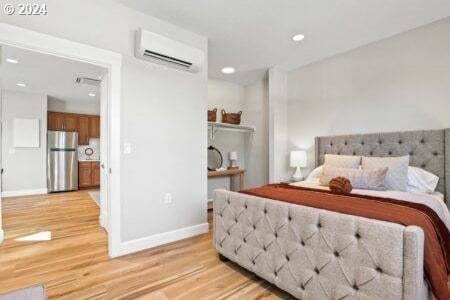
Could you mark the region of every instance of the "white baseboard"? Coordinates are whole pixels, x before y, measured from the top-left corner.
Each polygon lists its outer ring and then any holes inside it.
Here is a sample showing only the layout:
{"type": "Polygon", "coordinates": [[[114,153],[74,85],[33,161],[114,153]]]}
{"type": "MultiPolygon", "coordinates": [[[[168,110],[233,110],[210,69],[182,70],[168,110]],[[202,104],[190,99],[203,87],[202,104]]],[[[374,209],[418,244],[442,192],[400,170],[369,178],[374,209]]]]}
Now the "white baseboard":
{"type": "Polygon", "coordinates": [[[201,234],[209,232],[209,224],[207,223],[197,225],[159,234],[151,236],[133,240],[121,243],[120,250],[116,253],[114,253],[114,256],[119,256],[131,253],[136,252],[150,248],[184,239],[201,234]]]}
{"type": "Polygon", "coordinates": [[[4,239],[4,233],[3,229],[0,229],[0,243],[2,243],[4,239]]]}
{"type": "Polygon", "coordinates": [[[105,214],[100,213],[99,218],[100,227],[101,225],[107,232],[109,231],[108,228],[107,223],[108,225],[107,220],[107,215],[105,214]]]}
{"type": "Polygon", "coordinates": [[[47,188],[42,188],[44,189],[31,189],[25,190],[7,191],[2,191],[1,196],[4,197],[12,197],[23,196],[34,195],[47,194],[48,192],[47,188]]]}

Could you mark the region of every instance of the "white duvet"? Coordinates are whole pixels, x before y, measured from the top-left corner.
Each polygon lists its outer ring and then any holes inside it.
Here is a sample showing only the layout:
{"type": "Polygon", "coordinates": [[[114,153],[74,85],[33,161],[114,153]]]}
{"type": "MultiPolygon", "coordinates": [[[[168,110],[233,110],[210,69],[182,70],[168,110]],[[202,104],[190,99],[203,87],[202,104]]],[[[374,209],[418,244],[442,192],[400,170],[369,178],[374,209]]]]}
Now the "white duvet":
{"type": "MultiPolygon", "coordinates": [[[[434,192],[433,194],[420,193],[416,193],[397,191],[379,191],[369,190],[353,189],[351,193],[354,194],[367,195],[394,199],[399,200],[406,201],[423,204],[429,207],[435,211],[445,224],[450,231],[450,213],[444,200],[444,195],[438,192],[434,192]]],[[[319,189],[328,190],[330,189],[326,186],[321,186],[318,179],[313,179],[313,180],[291,183],[291,185],[296,186],[319,189]]]]}

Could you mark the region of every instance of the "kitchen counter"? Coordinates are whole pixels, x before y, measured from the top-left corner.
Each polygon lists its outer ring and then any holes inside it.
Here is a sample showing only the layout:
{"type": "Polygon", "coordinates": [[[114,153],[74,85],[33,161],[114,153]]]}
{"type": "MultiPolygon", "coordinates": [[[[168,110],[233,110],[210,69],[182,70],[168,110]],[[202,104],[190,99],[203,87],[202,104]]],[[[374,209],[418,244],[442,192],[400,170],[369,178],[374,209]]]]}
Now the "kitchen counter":
{"type": "Polygon", "coordinates": [[[87,160],[79,159],[78,162],[100,162],[100,159],[91,159],[89,160],[85,159],[87,160]]]}

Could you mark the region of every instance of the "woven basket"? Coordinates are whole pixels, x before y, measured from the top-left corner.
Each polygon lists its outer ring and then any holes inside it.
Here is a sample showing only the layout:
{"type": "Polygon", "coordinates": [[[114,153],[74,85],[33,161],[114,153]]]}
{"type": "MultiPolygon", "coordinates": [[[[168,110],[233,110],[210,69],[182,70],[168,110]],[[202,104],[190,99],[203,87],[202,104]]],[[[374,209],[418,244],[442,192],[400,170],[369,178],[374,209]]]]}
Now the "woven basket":
{"type": "Polygon", "coordinates": [[[241,121],[242,110],[237,113],[226,113],[222,108],[221,112],[222,116],[222,123],[225,123],[239,125],[241,121]]]}
{"type": "Polygon", "coordinates": [[[217,118],[217,108],[212,109],[214,110],[208,110],[208,122],[216,122],[217,118]]]}

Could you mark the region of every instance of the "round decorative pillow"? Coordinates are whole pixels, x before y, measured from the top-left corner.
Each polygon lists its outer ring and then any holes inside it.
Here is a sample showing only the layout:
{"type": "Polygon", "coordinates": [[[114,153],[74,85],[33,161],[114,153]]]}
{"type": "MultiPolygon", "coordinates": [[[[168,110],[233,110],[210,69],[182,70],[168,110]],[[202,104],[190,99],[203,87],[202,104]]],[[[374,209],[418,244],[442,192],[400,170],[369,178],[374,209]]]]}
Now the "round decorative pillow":
{"type": "Polygon", "coordinates": [[[350,193],[352,190],[352,186],[350,180],[344,177],[336,177],[332,179],[331,179],[329,183],[329,187],[331,191],[335,192],[344,193],[350,193]]]}

